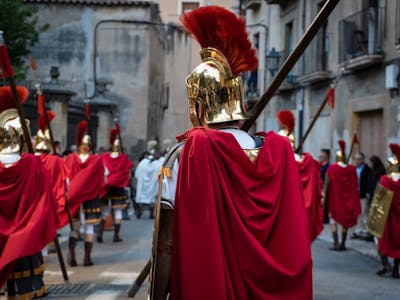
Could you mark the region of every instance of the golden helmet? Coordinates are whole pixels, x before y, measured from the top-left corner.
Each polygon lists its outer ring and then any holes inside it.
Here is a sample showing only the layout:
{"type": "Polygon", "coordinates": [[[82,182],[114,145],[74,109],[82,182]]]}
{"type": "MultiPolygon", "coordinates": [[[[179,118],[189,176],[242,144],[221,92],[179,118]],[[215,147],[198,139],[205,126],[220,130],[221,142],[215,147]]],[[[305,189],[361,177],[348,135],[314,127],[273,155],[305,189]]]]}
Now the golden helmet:
{"type": "Polygon", "coordinates": [[[78,125],[77,142],[79,153],[87,153],[91,151],[92,147],[92,141],[91,137],[86,131],[88,126],[88,122],[86,121],[81,121],[78,125]]]}
{"type": "Polygon", "coordinates": [[[398,144],[390,144],[389,146],[393,155],[387,159],[389,165],[388,168],[388,172],[391,173],[399,173],[400,161],[399,163],[400,157],[400,145],[398,144]]]}
{"type": "Polygon", "coordinates": [[[111,151],[114,152],[121,153],[122,151],[121,143],[119,135],[120,133],[119,125],[118,127],[112,129],[110,133],[110,139],[111,151]]]}
{"type": "Polygon", "coordinates": [[[340,148],[341,149],[336,152],[336,162],[346,163],[346,155],[345,150],[346,144],[344,140],[339,140],[338,143],[340,148]]]}
{"type": "Polygon", "coordinates": [[[243,93],[241,72],[257,69],[257,60],[255,52],[250,43],[243,20],[230,11],[218,6],[205,6],[191,11],[181,16],[182,23],[186,30],[193,35],[203,48],[200,52],[202,63],[196,67],[186,80],[190,119],[194,126],[200,125],[197,113],[197,100],[203,104],[204,114],[204,120],[207,124],[211,124],[243,120],[247,118],[243,105],[243,93]]]}
{"type": "MultiPolygon", "coordinates": [[[[11,154],[20,153],[23,139],[23,133],[21,123],[16,109],[7,109],[0,113],[0,154],[11,154]]],[[[26,120],[28,125],[29,127],[29,122],[30,121],[26,120]]]]}
{"type": "Polygon", "coordinates": [[[295,148],[295,137],[293,133],[295,123],[295,119],[293,113],[289,110],[282,110],[278,112],[276,116],[278,120],[281,127],[281,128],[278,133],[279,135],[286,136],[289,140],[293,149],[295,148]]]}
{"type": "Polygon", "coordinates": [[[149,140],[147,144],[147,151],[151,154],[153,155],[154,154],[157,152],[158,144],[159,143],[155,140],[149,140]]]}
{"type": "MultiPolygon", "coordinates": [[[[50,136],[50,132],[47,126],[44,115],[40,114],[38,122],[39,131],[37,133],[35,139],[35,149],[36,151],[47,152],[51,152],[52,148],[51,138],[50,136]]],[[[49,122],[55,118],[55,113],[49,110],[46,111],[47,115],[47,118],[49,122]]]]}

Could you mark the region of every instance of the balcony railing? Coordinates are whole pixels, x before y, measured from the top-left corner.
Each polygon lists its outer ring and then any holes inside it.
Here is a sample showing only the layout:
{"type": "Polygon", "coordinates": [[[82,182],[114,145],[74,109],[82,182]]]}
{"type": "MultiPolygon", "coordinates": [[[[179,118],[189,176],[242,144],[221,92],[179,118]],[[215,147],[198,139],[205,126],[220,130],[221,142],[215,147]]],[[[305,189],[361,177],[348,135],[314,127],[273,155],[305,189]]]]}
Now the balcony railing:
{"type": "Polygon", "coordinates": [[[339,22],[339,63],[343,63],[352,59],[364,56],[383,56],[382,42],[384,23],[384,8],[369,8],[344,19],[339,22]]]}

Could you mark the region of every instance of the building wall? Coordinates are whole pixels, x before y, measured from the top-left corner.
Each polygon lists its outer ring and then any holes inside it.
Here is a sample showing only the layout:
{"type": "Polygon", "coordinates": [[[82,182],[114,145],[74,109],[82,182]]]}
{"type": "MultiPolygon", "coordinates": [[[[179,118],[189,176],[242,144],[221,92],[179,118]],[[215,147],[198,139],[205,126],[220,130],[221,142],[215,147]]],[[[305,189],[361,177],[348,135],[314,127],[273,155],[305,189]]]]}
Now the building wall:
{"type": "MultiPolygon", "coordinates": [[[[382,40],[383,60],[374,65],[365,65],[362,69],[350,69],[340,78],[335,91],[335,109],[325,107],[304,145],[303,150],[311,152],[314,156],[318,155],[320,148],[329,148],[333,151],[338,149],[337,139],[345,139],[349,148],[355,128],[360,134],[360,148],[368,157],[374,154],[379,155],[384,161],[388,153],[388,143],[393,142],[400,143],[400,138],[398,121],[399,103],[398,89],[390,91],[385,87],[385,67],[390,64],[399,64],[399,53],[395,46],[396,16],[396,9],[399,1],[379,0],[378,5],[383,17],[383,30],[379,33],[382,40]],[[376,144],[382,144],[384,147],[377,147],[376,144]]],[[[266,130],[277,130],[278,126],[275,115],[278,110],[285,109],[291,109],[297,118],[296,127],[300,126],[299,113],[300,109],[304,108],[303,129],[304,133],[324,98],[332,80],[339,75],[341,67],[350,65],[354,58],[344,63],[339,62],[340,47],[343,36],[339,28],[339,22],[345,18],[352,18],[359,15],[362,10],[367,8],[369,1],[359,0],[355,1],[340,1],[328,20],[327,31],[328,50],[327,69],[330,75],[326,78],[313,82],[304,81],[304,75],[309,75],[315,71],[317,43],[315,39],[291,73],[300,77],[292,90],[280,90],[266,108],[265,117],[261,126],[266,130]],[[304,62],[304,73],[302,66],[304,62]]],[[[259,8],[246,10],[246,24],[262,23],[268,27],[267,44],[267,51],[273,47],[278,51],[282,50],[285,44],[285,25],[289,19],[294,21],[294,27],[298,29],[295,34],[296,44],[302,34],[303,16],[303,5],[305,5],[304,25],[307,29],[316,14],[321,1],[313,0],[289,0],[286,5],[269,4],[262,0],[259,8]]],[[[271,80],[272,76],[267,72],[267,85],[271,80]]],[[[297,127],[296,138],[300,139],[297,127]]],[[[364,39],[370,39],[369,35],[364,35],[364,39]]]]}
{"type": "Polygon", "coordinates": [[[113,7],[49,4],[37,4],[39,11],[39,24],[49,23],[50,28],[40,35],[39,42],[31,52],[39,67],[39,78],[47,78],[50,66],[58,66],[62,75],[61,79],[66,88],[76,91],[79,97],[83,97],[84,82],[87,84],[89,97],[94,95],[94,80],[105,78],[112,80],[113,84],[108,87],[110,96],[116,101],[117,108],[115,113],[119,113],[119,119],[122,130],[122,137],[128,154],[137,157],[145,150],[147,139],[160,135],[161,124],[153,125],[153,121],[161,119],[160,112],[158,105],[163,86],[164,63],[162,64],[164,37],[160,29],[147,25],[119,22],[122,20],[154,22],[160,23],[158,5],[146,7],[113,7]],[[95,31],[98,35],[95,42],[95,31]]]}

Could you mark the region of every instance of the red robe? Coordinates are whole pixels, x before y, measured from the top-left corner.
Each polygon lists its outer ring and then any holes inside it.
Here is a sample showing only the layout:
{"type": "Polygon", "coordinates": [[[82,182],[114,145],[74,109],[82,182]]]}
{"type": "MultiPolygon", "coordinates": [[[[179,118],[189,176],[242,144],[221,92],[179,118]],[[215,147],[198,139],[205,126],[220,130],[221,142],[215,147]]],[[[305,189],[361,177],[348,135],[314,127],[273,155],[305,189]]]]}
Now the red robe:
{"type": "Polygon", "coordinates": [[[209,299],[280,299],[312,299],[312,264],[309,238],[303,197],[297,168],[292,149],[288,140],[272,132],[265,134],[265,143],[256,160],[253,164],[231,134],[204,128],[195,128],[188,132],[186,141],[180,158],[174,216],[174,236],[172,258],[172,299],[209,299]]]}
{"type": "Polygon", "coordinates": [[[298,162],[299,173],[302,185],[304,198],[309,229],[311,242],[314,241],[323,229],[323,211],[321,203],[322,193],[322,181],[320,175],[320,167],[318,162],[308,153],[304,153],[302,160],[298,162]]]}
{"type": "Polygon", "coordinates": [[[332,218],[337,222],[346,228],[350,228],[357,224],[357,219],[361,212],[361,205],[358,190],[358,182],[356,169],[353,165],[348,165],[344,168],[335,162],[334,164],[330,165],[327,171],[327,175],[329,179],[329,183],[326,197],[327,197],[329,211],[332,218]]]}
{"type": "MultiPolygon", "coordinates": [[[[84,201],[91,200],[99,196],[104,184],[104,168],[100,156],[96,155],[90,155],[86,161],[82,163],[78,155],[74,153],[67,156],[66,162],[70,172],[70,187],[67,195],[70,208],[71,215],[74,216],[78,210],[80,206],[84,201]]],[[[68,222],[67,212],[63,211],[60,218],[61,226],[65,226],[68,222]]]]}
{"type": "Polygon", "coordinates": [[[103,164],[109,172],[109,174],[107,177],[107,182],[102,191],[101,194],[102,197],[108,192],[111,187],[123,188],[129,185],[130,176],[130,172],[133,165],[132,161],[124,154],[120,153],[117,157],[111,157],[110,153],[106,153],[102,155],[103,164]]]}
{"type": "Polygon", "coordinates": [[[56,203],[54,197],[48,174],[41,162],[40,158],[30,154],[23,154],[18,162],[7,168],[0,162],[0,286],[4,285],[15,265],[16,260],[22,257],[32,255],[43,249],[56,235],[56,231],[58,224],[56,203]]]}
{"type": "Polygon", "coordinates": [[[55,155],[47,154],[40,154],[39,156],[42,161],[44,166],[49,173],[50,174],[51,184],[53,188],[55,199],[58,205],[58,212],[59,218],[65,209],[65,206],[67,187],[68,169],[65,160],[55,155]]]}
{"type": "Polygon", "coordinates": [[[391,206],[389,212],[385,226],[384,232],[381,239],[379,239],[378,246],[379,250],[385,255],[394,258],[400,258],[400,181],[393,181],[390,177],[386,176],[382,176],[380,181],[381,185],[388,189],[393,191],[394,193],[391,206]]]}

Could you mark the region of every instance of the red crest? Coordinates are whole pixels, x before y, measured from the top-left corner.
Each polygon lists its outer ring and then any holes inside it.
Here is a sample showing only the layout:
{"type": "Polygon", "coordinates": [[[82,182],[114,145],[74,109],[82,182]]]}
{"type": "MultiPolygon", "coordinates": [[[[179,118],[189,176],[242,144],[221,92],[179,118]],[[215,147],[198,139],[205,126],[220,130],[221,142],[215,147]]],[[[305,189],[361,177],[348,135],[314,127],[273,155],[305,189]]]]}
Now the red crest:
{"type": "Polygon", "coordinates": [[[295,121],[295,119],[293,113],[289,110],[282,110],[278,112],[276,116],[281,126],[285,126],[289,132],[290,133],[292,133],[294,129],[295,121]]]}

